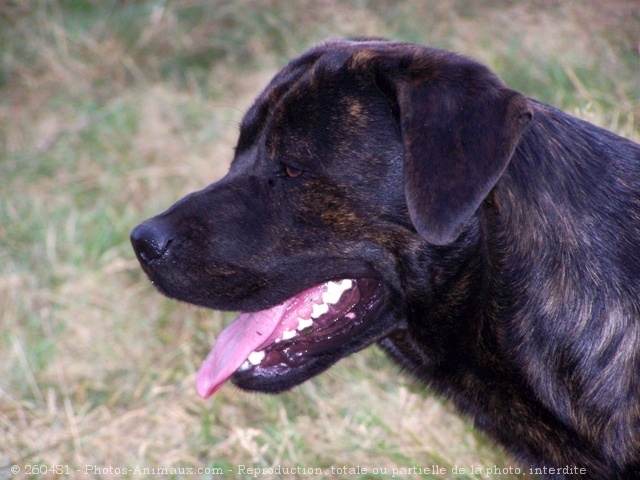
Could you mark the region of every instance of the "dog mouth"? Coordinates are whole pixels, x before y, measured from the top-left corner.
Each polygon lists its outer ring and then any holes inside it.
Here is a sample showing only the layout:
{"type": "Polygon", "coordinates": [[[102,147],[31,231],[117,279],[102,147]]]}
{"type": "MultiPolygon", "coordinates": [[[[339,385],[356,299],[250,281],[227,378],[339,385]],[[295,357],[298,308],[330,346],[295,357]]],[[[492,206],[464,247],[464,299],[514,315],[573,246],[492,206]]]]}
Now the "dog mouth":
{"type": "Polygon", "coordinates": [[[277,389],[267,385],[280,383],[283,378],[305,369],[320,358],[353,342],[355,337],[366,329],[375,316],[372,312],[379,303],[382,296],[381,282],[371,278],[358,278],[329,281],[306,290],[271,308],[257,312],[243,313],[220,334],[213,348],[203,362],[197,374],[196,385],[198,394],[205,399],[211,396],[230,378],[242,388],[261,390],[277,389]],[[252,388],[252,382],[262,386],[252,388]]]}

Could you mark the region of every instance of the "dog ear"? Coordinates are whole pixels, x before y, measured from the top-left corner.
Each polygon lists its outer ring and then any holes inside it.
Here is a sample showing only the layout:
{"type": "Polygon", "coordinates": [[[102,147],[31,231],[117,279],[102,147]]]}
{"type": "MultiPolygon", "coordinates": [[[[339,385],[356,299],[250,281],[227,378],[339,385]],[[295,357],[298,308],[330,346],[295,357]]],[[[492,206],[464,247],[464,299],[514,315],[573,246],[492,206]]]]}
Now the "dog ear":
{"type": "Polygon", "coordinates": [[[376,66],[382,67],[382,76],[377,77],[378,84],[395,98],[405,153],[404,184],[409,213],[417,232],[430,243],[441,245],[453,242],[494,186],[507,166],[522,133],[533,116],[527,98],[517,92],[507,89],[499,79],[485,67],[468,59],[446,52],[427,48],[391,58],[383,53],[376,66]]]}

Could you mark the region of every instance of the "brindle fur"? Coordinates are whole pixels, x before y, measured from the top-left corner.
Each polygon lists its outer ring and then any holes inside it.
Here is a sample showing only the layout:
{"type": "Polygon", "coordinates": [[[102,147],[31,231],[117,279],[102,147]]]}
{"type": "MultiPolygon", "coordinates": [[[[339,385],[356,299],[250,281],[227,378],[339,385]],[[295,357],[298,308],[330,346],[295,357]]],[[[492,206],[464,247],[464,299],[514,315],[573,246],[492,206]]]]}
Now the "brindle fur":
{"type": "Polygon", "coordinates": [[[385,283],[385,306],[365,333],[281,381],[238,383],[244,388],[275,392],[289,388],[326,369],[339,359],[377,341],[392,358],[458,407],[527,466],[582,466],[590,479],[640,478],[640,146],[511,90],[483,66],[452,53],[404,43],[361,39],[327,41],[307,52],[280,71],[244,117],[233,163],[228,176],[138,227],[132,238],[144,269],[162,292],[178,299],[217,309],[254,310],[270,307],[308,287],[335,278],[374,275],[385,283]],[[300,169],[303,174],[288,179],[284,166],[300,169]]]}

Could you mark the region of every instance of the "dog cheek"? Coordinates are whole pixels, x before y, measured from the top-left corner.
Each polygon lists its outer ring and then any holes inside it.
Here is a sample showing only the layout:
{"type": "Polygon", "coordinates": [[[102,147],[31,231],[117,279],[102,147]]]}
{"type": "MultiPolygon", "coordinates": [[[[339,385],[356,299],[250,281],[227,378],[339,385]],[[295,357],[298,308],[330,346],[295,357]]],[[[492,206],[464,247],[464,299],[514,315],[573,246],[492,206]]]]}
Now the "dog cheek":
{"type": "Polygon", "coordinates": [[[335,235],[342,237],[349,237],[360,234],[366,229],[366,222],[356,206],[354,200],[349,193],[349,189],[318,180],[309,184],[299,198],[300,216],[302,221],[311,225],[320,226],[335,235]]]}
{"type": "Polygon", "coordinates": [[[338,208],[334,207],[326,210],[321,213],[321,223],[332,231],[340,235],[349,237],[352,236],[357,235],[364,231],[366,223],[363,218],[356,214],[353,210],[346,208],[338,208]]]}

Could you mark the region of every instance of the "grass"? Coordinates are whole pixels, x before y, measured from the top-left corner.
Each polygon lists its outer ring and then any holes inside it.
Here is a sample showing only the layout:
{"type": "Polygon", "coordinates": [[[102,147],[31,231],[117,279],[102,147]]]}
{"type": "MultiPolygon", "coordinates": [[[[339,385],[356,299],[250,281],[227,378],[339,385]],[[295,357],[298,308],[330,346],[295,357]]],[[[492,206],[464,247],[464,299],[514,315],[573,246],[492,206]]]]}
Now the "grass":
{"type": "MultiPolygon", "coordinates": [[[[0,478],[14,478],[8,467],[21,465],[20,478],[58,478],[56,471],[26,475],[26,465],[66,465],[76,478],[112,478],[95,468],[200,468],[221,469],[227,478],[250,478],[238,465],[265,468],[281,465],[323,469],[323,476],[313,473],[296,478],[389,478],[405,469],[402,478],[487,478],[480,474],[452,475],[453,466],[507,467],[516,464],[445,405],[396,369],[376,347],[346,359],[329,372],[279,397],[251,395],[226,386],[212,402],[198,400],[193,386],[196,369],[229,316],[162,299],[142,275],[128,243],[128,231],[140,221],[164,209],[181,196],[221,177],[228,166],[242,113],[279,66],[325,36],[380,35],[458,50],[489,64],[512,87],[631,138],[639,139],[638,33],[640,13],[634,1],[548,3],[457,1],[264,1],[146,0],[134,1],[46,0],[0,3],[0,272],[0,478]],[[339,472],[331,467],[367,467],[368,473],[339,472]],[[433,475],[425,469],[436,463],[450,473],[433,475]]],[[[124,475],[128,478],[190,478],[184,473],[124,475]]]]}

